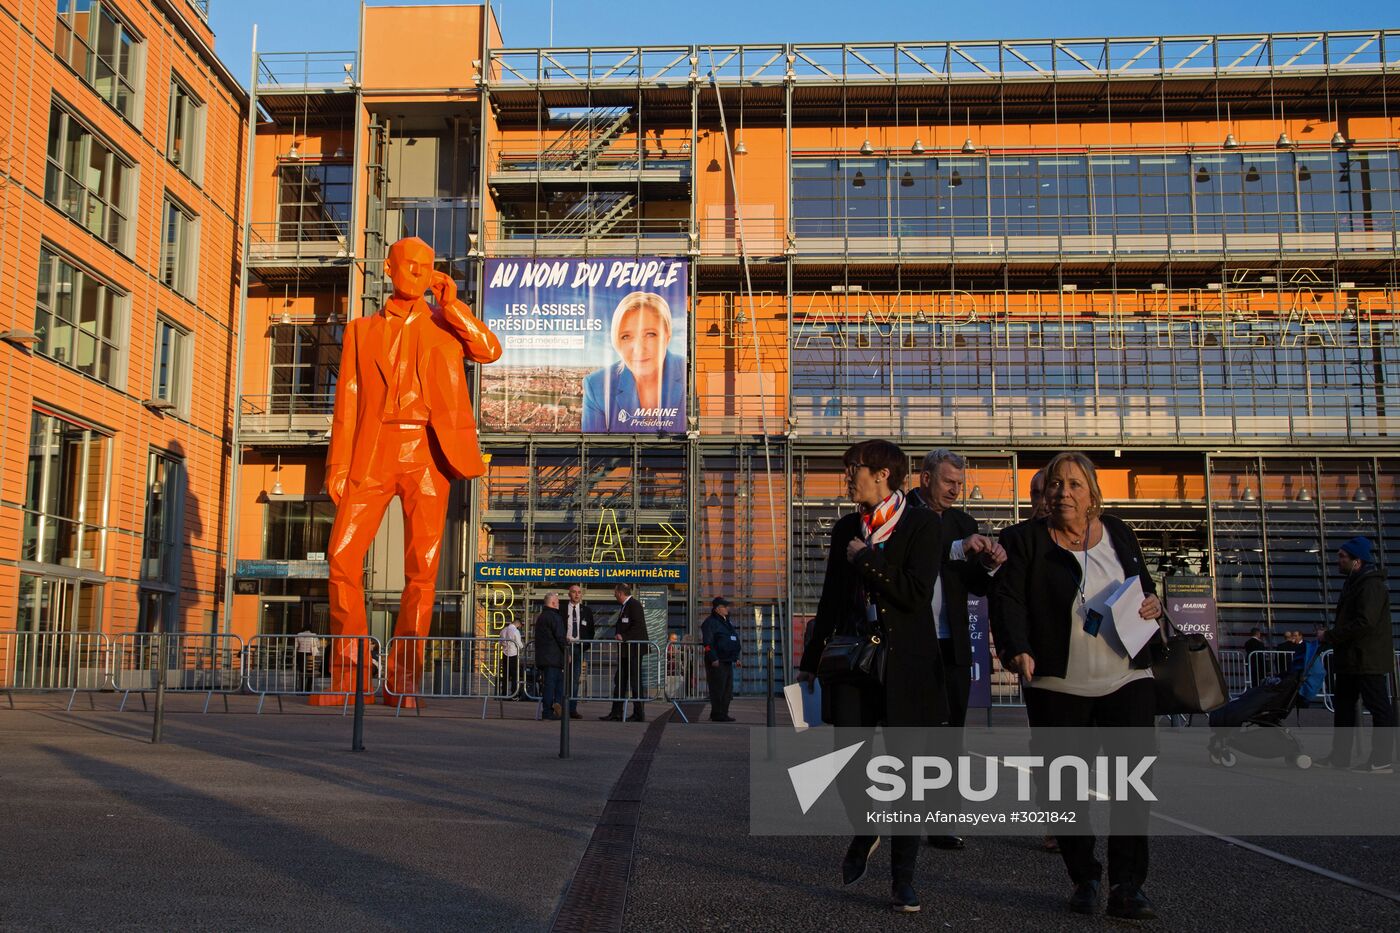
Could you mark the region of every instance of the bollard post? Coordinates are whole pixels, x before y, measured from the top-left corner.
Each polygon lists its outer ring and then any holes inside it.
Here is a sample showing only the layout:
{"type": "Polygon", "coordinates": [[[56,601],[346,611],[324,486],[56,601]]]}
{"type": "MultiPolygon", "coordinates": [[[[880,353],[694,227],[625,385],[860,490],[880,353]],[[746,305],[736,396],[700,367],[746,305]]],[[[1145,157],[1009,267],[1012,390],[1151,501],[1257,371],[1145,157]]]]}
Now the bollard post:
{"type": "Polygon", "coordinates": [[[767,652],[767,678],[766,701],[766,723],[768,728],[773,728],[776,724],[776,718],[774,694],[775,678],[775,652],[771,640],[767,652]]]}
{"type": "Polygon", "coordinates": [[[365,750],[363,739],[364,715],[364,678],[366,657],[365,646],[365,636],[358,636],[357,641],[357,661],[355,675],[355,695],[352,740],[352,751],[361,752],[365,750]]]}
{"type": "Polygon", "coordinates": [[[155,708],[153,720],[152,744],[160,744],[162,740],[166,682],[168,662],[166,653],[167,647],[167,636],[163,630],[158,636],[158,670],[156,690],[155,708]]]}
{"type": "Polygon", "coordinates": [[[560,733],[560,745],[559,758],[564,759],[570,758],[570,700],[572,692],[573,673],[572,668],[573,656],[573,645],[569,644],[565,650],[564,682],[562,695],[560,733]]]}

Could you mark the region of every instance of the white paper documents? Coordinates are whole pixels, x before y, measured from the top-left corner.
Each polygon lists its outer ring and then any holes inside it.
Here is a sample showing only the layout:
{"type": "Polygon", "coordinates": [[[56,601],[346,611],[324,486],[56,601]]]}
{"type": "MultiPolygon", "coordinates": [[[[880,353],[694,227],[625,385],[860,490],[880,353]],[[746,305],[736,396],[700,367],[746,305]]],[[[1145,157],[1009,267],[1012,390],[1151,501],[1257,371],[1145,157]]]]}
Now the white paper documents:
{"type": "Polygon", "coordinates": [[[816,682],[810,692],[801,682],[784,686],[784,693],[791,719],[797,732],[802,732],[813,726],[821,726],[821,691],[820,682],[816,682]]]}
{"type": "Polygon", "coordinates": [[[1124,582],[1105,602],[1118,640],[1128,657],[1133,657],[1160,631],[1157,621],[1142,619],[1139,613],[1145,597],[1139,576],[1135,575],[1124,582]]]}

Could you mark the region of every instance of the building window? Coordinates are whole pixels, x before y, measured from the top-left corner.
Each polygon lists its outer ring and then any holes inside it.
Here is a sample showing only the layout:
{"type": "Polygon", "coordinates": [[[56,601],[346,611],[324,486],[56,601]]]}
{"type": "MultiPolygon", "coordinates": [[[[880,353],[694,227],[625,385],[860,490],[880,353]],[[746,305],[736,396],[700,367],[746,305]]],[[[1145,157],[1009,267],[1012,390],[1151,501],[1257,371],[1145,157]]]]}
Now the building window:
{"type": "Polygon", "coordinates": [[[142,58],[142,43],[109,3],[96,0],[58,0],[55,48],[57,55],[71,67],[105,100],[129,121],[136,122],[142,58]]]}
{"type": "Polygon", "coordinates": [[[35,327],[38,353],[119,389],[124,387],[126,327],[128,296],[86,271],[75,266],[46,247],[41,246],[35,327]]]}
{"type": "Polygon", "coordinates": [[[203,103],[177,78],[172,78],[169,103],[166,154],[167,159],[195,182],[202,182],[204,125],[205,111],[203,103]]]}
{"type": "Polygon", "coordinates": [[[320,164],[282,164],[279,169],[279,241],[343,241],[347,234],[350,215],[352,166],[347,163],[324,163],[320,164]]]}
{"type": "Polygon", "coordinates": [[[168,197],[165,199],[162,241],[161,274],[163,282],[179,294],[193,301],[196,293],[196,268],[198,224],[197,217],[168,197]]]}
{"type": "Polygon", "coordinates": [[[276,324],[273,329],[272,357],[270,371],[270,410],[274,412],[303,411],[308,404],[322,403],[328,412],[332,406],[339,366],[344,327],[339,324],[276,324]]]}
{"type": "Polygon", "coordinates": [[[264,546],[264,558],[270,560],[324,560],[335,515],[335,505],[328,500],[304,501],[271,501],[268,506],[264,546]]]}
{"type": "Polygon", "coordinates": [[[152,400],[157,403],[165,403],[179,417],[188,417],[189,411],[191,379],[192,337],[188,331],[164,317],[157,316],[156,325],[156,351],[153,377],[152,400]]]}
{"type": "Polygon", "coordinates": [[[151,450],[148,461],[147,497],[141,568],[141,580],[163,584],[173,589],[179,586],[184,492],[184,462],[164,451],[151,450]]]}
{"type": "MultiPolygon", "coordinates": [[[[15,628],[23,632],[95,632],[101,630],[101,585],[60,576],[20,573],[15,628]]],[[[20,657],[15,666],[17,683],[24,677],[35,686],[65,688],[81,682],[96,687],[102,680],[101,675],[81,674],[75,668],[96,668],[105,663],[90,642],[76,652],[66,640],[50,642],[41,639],[36,651],[25,657],[26,645],[19,648],[20,657]]]]}
{"type": "Polygon", "coordinates": [[[111,437],[99,431],[40,410],[32,415],[21,555],[22,560],[101,572],[104,565],[105,528],[110,470],[111,437]]]}
{"type": "Polygon", "coordinates": [[[129,212],[135,193],[135,170],[130,160],[56,104],[51,111],[48,144],[48,159],[45,183],[45,199],[53,206],[106,242],[128,254],[131,250],[129,212]]]}

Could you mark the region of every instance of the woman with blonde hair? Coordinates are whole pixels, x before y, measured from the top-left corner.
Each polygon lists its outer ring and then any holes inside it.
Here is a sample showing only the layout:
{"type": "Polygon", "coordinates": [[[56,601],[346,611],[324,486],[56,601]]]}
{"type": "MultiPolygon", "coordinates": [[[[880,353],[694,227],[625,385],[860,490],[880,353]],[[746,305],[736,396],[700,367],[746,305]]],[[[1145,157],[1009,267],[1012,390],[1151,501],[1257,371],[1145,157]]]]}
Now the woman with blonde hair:
{"type": "MultiPolygon", "coordinates": [[[[995,578],[991,604],[993,638],[1004,667],[1021,675],[1028,719],[1034,733],[1043,727],[1133,727],[1116,732],[1135,745],[1154,745],[1155,692],[1151,669],[1157,637],[1131,656],[1117,637],[1106,600],[1132,576],[1138,576],[1145,596],[1136,613],[1144,620],[1159,620],[1163,610],[1134,532],[1121,520],[1103,511],[1103,497],[1093,462],[1080,452],[1058,454],[1045,469],[1045,515],[1017,526],[1000,538],[1008,557],[995,578]]],[[[1146,835],[1117,833],[1120,810],[1113,814],[1113,831],[1107,846],[1110,916],[1138,920],[1155,919],[1154,907],[1142,891],[1149,859],[1146,835]]],[[[1093,835],[1059,835],[1058,844],[1074,888],[1069,904],[1072,911],[1089,914],[1097,911],[1102,866],[1095,857],[1093,835]]],[[[1147,817],[1144,804],[1128,813],[1139,833],[1147,817]]]]}
{"type": "Polygon", "coordinates": [[[583,394],[582,433],[625,433],[664,430],[684,430],[686,365],[683,357],[668,350],[672,335],[672,317],[669,303],[660,295],[648,292],[632,292],[622,298],[614,312],[611,325],[611,343],[619,357],[618,362],[589,374],[584,381],[583,394]]]}

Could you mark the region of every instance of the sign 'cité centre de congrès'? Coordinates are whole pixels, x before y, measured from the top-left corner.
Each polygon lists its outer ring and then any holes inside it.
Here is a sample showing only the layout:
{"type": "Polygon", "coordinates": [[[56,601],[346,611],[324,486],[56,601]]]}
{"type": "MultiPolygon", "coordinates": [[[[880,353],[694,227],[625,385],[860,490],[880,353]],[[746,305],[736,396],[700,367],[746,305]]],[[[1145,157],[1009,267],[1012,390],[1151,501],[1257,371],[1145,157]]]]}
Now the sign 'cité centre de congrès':
{"type": "Polygon", "coordinates": [[[624,583],[633,584],[688,584],[688,566],[683,564],[573,563],[523,563],[487,562],[474,564],[474,579],[478,582],[547,583],[566,584],[574,582],[595,585],[624,583]]]}

